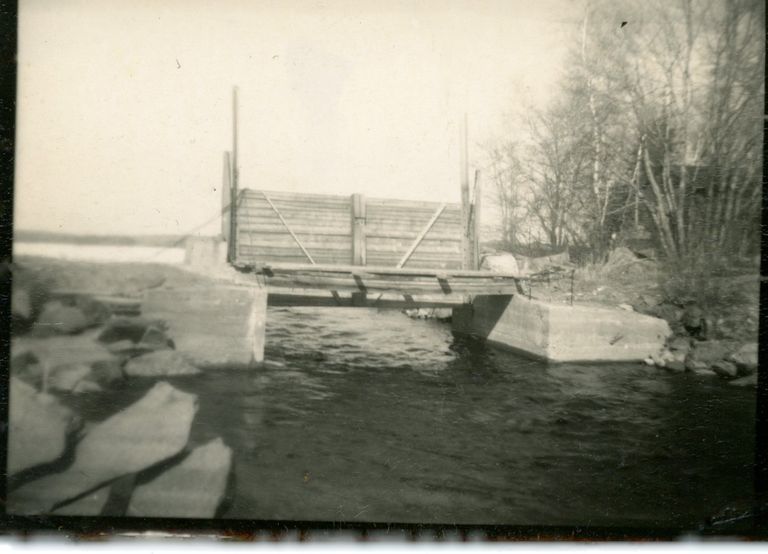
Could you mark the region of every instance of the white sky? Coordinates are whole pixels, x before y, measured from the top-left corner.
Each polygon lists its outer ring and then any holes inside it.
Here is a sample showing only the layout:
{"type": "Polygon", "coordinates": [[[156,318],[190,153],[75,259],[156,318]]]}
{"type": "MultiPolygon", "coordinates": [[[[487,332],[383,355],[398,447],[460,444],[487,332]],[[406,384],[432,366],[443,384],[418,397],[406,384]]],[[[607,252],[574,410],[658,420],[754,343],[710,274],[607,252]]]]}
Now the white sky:
{"type": "MultiPolygon", "coordinates": [[[[237,84],[240,98],[240,162],[242,187],[452,201],[459,199],[458,121],[468,112],[471,160],[480,161],[478,144],[509,130],[503,116],[523,103],[542,103],[558,77],[566,47],[564,22],[581,10],[576,0],[530,0],[402,2],[167,0],[21,0],[19,10],[19,53],[15,228],[101,234],[184,233],[215,216],[220,207],[223,151],[231,149],[231,89],[237,84]]],[[[202,232],[217,233],[220,224],[214,221],[202,232]]]]}

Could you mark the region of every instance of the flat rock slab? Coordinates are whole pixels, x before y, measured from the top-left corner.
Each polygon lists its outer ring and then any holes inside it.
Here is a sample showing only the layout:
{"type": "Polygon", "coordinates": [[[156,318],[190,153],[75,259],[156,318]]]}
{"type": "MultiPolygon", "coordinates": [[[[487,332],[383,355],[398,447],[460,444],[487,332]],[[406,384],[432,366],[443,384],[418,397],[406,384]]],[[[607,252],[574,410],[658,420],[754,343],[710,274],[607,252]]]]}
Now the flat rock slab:
{"type": "Polygon", "coordinates": [[[8,500],[7,508],[9,513],[22,514],[48,513],[60,503],[91,490],[115,478],[147,468],[180,452],[187,443],[191,424],[197,409],[197,396],[179,391],[166,382],[156,384],[142,399],[92,428],[76,448],[75,461],[66,471],[36,480],[12,492],[8,500]]]}
{"type": "Polygon", "coordinates": [[[58,301],[52,301],[45,304],[42,312],[33,326],[35,332],[66,334],[73,334],[77,333],[95,324],[83,312],[80,308],[73,306],[68,306],[58,301]]]}
{"type": "Polygon", "coordinates": [[[231,465],[232,450],[224,444],[220,437],[193,450],[183,461],[151,481],[139,486],[134,490],[126,515],[137,517],[166,517],[213,518],[224,494],[231,465]]]}
{"type": "Polygon", "coordinates": [[[12,475],[24,469],[55,460],[63,454],[66,444],[66,438],[69,431],[73,430],[75,421],[72,412],[50,395],[37,393],[33,387],[14,377],[11,376],[9,408],[8,457],[7,474],[12,475]]]}
{"type": "Polygon", "coordinates": [[[68,392],[73,391],[82,380],[91,374],[91,365],[80,363],[72,363],[58,366],[52,369],[48,375],[47,386],[49,390],[64,392],[68,392]]]}
{"type": "Polygon", "coordinates": [[[56,336],[44,338],[36,337],[21,337],[13,340],[11,344],[11,352],[15,356],[30,352],[36,356],[41,362],[51,368],[60,365],[83,363],[88,364],[99,361],[118,360],[105,346],[98,343],[96,339],[97,332],[92,331],[75,336],[56,336]]]}
{"type": "Polygon", "coordinates": [[[174,376],[183,375],[192,375],[200,373],[199,369],[191,364],[184,355],[172,350],[163,350],[145,354],[130,360],[126,365],[124,370],[127,376],[150,377],[174,376]]]}

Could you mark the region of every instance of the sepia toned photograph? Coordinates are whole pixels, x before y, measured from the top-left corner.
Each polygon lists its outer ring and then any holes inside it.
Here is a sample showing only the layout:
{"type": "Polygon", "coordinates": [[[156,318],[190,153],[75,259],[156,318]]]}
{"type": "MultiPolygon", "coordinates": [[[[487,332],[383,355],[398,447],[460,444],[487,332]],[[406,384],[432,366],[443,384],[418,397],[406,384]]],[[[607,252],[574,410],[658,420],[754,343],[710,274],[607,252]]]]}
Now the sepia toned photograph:
{"type": "Polygon", "coordinates": [[[19,0],[12,259],[2,261],[12,294],[2,302],[10,320],[5,512],[22,522],[69,516],[149,519],[459,526],[535,526],[745,534],[759,532],[768,497],[759,495],[760,449],[756,440],[758,373],[766,5],[759,0],[452,0],[444,2],[206,0],[19,0]]]}

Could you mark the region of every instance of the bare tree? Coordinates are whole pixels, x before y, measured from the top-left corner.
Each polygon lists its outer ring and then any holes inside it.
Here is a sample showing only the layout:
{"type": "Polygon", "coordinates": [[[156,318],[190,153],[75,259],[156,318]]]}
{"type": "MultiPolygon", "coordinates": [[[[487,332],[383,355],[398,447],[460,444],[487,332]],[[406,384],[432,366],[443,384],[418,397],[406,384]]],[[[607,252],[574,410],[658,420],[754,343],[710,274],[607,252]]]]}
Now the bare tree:
{"type": "Polygon", "coordinates": [[[646,25],[633,35],[623,67],[629,70],[624,77],[642,150],[645,191],[640,195],[654,222],[663,250],[674,259],[698,253],[722,257],[746,248],[750,234],[756,234],[759,213],[754,209],[761,192],[760,178],[762,133],[761,104],[764,85],[764,44],[762,38],[765,17],[763,4],[754,0],[736,0],[723,3],[680,0],[673,5],[654,4],[654,25],[646,25]]]}
{"type": "Polygon", "coordinates": [[[583,243],[583,237],[579,231],[577,210],[578,206],[578,191],[586,166],[584,151],[584,139],[572,132],[574,114],[567,105],[555,105],[546,111],[534,113],[529,122],[532,143],[528,150],[527,173],[533,187],[532,196],[529,202],[529,210],[544,231],[551,246],[560,247],[573,243],[583,243]]]}
{"type": "Polygon", "coordinates": [[[518,153],[518,145],[512,141],[507,141],[490,148],[488,153],[490,174],[494,187],[493,192],[500,211],[501,221],[502,240],[507,248],[515,247],[521,240],[520,231],[527,217],[527,213],[525,201],[525,187],[523,166],[518,153]]]}

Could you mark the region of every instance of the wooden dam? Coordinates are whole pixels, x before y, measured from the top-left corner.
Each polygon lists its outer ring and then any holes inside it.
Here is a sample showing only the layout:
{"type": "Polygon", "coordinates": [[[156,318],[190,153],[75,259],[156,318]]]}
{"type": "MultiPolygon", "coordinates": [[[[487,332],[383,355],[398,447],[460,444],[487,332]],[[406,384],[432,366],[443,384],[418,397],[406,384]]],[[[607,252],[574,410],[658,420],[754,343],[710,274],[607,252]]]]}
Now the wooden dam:
{"type": "Polygon", "coordinates": [[[263,361],[267,306],[383,308],[453,308],[453,332],[476,336],[550,361],[641,360],[660,349],[670,331],[665,321],[634,313],[601,307],[552,304],[525,297],[521,283],[536,276],[481,270],[480,235],[482,189],[479,170],[475,172],[471,191],[467,157],[466,121],[462,129],[460,174],[461,203],[412,201],[351,195],[282,192],[240,187],[237,157],[237,99],[234,95],[233,151],[224,154],[220,237],[188,239],[186,264],[198,271],[209,272],[229,266],[230,282],[207,290],[152,291],[146,303],[148,313],[172,322],[178,336],[186,337],[181,349],[194,352],[203,364],[211,352],[229,348],[225,363],[250,363],[263,361]]]}
{"type": "Polygon", "coordinates": [[[469,303],[473,294],[502,295],[519,291],[519,275],[506,275],[478,270],[476,231],[472,223],[477,214],[475,203],[463,210],[459,205],[369,198],[356,194],[349,197],[325,195],[270,192],[245,189],[233,194],[232,207],[224,223],[228,262],[240,272],[257,275],[268,289],[270,305],[292,305],[411,308],[428,307],[453,307],[469,303]]]}

